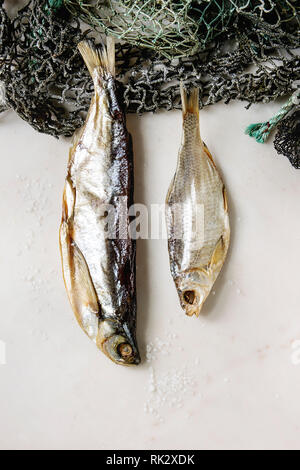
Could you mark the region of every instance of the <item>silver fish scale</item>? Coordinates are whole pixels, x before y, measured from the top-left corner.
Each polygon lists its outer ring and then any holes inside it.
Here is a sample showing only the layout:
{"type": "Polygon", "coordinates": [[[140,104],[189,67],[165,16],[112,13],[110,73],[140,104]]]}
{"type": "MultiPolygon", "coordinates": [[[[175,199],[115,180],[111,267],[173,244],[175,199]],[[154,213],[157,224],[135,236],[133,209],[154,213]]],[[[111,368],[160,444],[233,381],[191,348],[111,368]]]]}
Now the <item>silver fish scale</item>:
{"type": "Polygon", "coordinates": [[[75,223],[75,240],[88,265],[101,308],[102,313],[108,317],[115,317],[121,304],[120,287],[113,270],[109,252],[111,243],[105,239],[105,229],[107,221],[104,215],[105,205],[112,203],[113,191],[114,160],[111,150],[112,126],[112,119],[109,112],[109,104],[107,94],[99,86],[99,106],[92,106],[84,131],[71,164],[71,173],[73,184],[76,190],[75,223]],[[100,141],[95,140],[95,135],[99,135],[100,141]]]}
{"type": "Polygon", "coordinates": [[[173,271],[174,275],[193,269],[207,266],[211,259],[217,244],[224,232],[224,224],[225,214],[223,194],[224,185],[216,168],[207,154],[199,133],[199,120],[197,115],[187,113],[184,119],[184,134],[183,143],[180,151],[177,171],[169,194],[167,218],[170,239],[174,237],[174,205],[183,204],[181,227],[176,226],[176,230],[182,230],[183,240],[175,240],[175,248],[173,254],[173,271]],[[197,215],[196,207],[203,205],[204,217],[203,249],[194,249],[193,245],[197,240],[201,241],[198,234],[193,232],[197,215]]]}

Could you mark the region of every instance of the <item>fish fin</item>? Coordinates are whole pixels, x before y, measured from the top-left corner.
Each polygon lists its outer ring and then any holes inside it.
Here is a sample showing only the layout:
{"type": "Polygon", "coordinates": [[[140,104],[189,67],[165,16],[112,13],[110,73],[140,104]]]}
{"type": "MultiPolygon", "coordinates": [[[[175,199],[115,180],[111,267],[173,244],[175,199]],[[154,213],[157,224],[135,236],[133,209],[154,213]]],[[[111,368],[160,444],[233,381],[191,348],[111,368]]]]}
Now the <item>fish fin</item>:
{"type": "Polygon", "coordinates": [[[96,48],[92,43],[87,41],[83,41],[78,44],[78,48],[88,69],[91,76],[93,77],[94,71],[96,69],[100,70],[102,74],[108,73],[113,76],[115,76],[115,43],[113,38],[109,37],[107,39],[107,47],[103,46],[102,50],[96,48]]]}
{"type": "Polygon", "coordinates": [[[209,268],[212,269],[216,269],[220,267],[221,268],[224,262],[226,255],[227,251],[227,247],[223,236],[222,235],[216,245],[215,249],[210,262],[209,268]]]}
{"type": "Polygon", "coordinates": [[[98,334],[100,308],[97,295],[93,283],[87,263],[82,253],[74,241],[71,236],[72,230],[67,222],[63,221],[60,230],[60,247],[63,269],[63,275],[66,288],[71,305],[77,320],[79,324],[86,334],[95,342],[98,334]]]}
{"type": "Polygon", "coordinates": [[[166,198],[166,205],[168,206],[170,202],[171,195],[174,187],[175,177],[176,176],[174,176],[168,189],[168,192],[166,198]]]}
{"type": "Polygon", "coordinates": [[[76,197],[76,193],[69,175],[66,180],[63,201],[63,210],[62,221],[60,229],[60,247],[65,285],[72,308],[80,326],[91,339],[95,341],[98,333],[99,313],[99,304],[98,299],[85,258],[74,241],[74,212],[76,197]]]}
{"type": "Polygon", "coordinates": [[[228,212],[228,201],[227,192],[225,186],[223,188],[223,193],[224,205],[224,209],[227,214],[228,212]]]}
{"type": "Polygon", "coordinates": [[[209,150],[206,144],[203,141],[203,144],[204,150],[206,154],[209,158],[215,169],[217,169],[217,167],[214,160],[212,155],[209,150]]]}
{"type": "Polygon", "coordinates": [[[63,196],[63,221],[67,221],[73,217],[76,197],[76,193],[72,183],[70,175],[68,175],[66,179],[66,181],[63,196]]]}
{"type": "Polygon", "coordinates": [[[188,113],[194,114],[199,117],[199,89],[195,87],[193,88],[189,94],[187,90],[186,90],[182,81],[181,80],[180,89],[181,93],[182,105],[183,115],[185,115],[188,113]]]}

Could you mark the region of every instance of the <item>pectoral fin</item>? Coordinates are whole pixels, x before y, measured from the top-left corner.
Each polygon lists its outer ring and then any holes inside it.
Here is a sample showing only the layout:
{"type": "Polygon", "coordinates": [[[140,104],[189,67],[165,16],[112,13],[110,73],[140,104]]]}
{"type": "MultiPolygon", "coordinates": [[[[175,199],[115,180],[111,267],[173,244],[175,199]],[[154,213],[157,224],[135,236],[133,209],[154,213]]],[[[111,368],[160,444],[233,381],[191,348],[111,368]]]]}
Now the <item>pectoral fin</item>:
{"type": "Polygon", "coordinates": [[[225,212],[228,213],[228,203],[227,192],[225,187],[224,185],[223,192],[224,208],[225,212]]]}
{"type": "Polygon", "coordinates": [[[217,169],[214,159],[207,146],[203,141],[204,147],[204,149],[206,154],[210,160],[213,165],[213,166],[217,171],[217,169]]]}
{"type": "Polygon", "coordinates": [[[78,322],[87,335],[95,342],[98,333],[99,317],[99,304],[97,296],[86,261],[82,253],[72,238],[70,227],[67,221],[63,221],[60,230],[60,246],[62,259],[64,279],[70,302],[78,322]]]}
{"type": "Polygon", "coordinates": [[[210,265],[210,269],[214,271],[220,271],[224,263],[226,256],[228,248],[226,245],[225,241],[223,236],[221,236],[216,246],[211,259],[210,265]]]}

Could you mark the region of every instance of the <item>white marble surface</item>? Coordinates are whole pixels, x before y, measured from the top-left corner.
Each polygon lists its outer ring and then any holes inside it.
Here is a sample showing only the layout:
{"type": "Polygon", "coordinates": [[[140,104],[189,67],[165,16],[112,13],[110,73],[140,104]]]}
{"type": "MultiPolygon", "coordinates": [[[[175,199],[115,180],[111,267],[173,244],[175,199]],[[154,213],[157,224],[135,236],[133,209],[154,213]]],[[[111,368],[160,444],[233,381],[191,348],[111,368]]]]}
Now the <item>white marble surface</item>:
{"type": "MultiPolygon", "coordinates": [[[[0,340],[6,344],[6,364],[0,365],[0,448],[5,449],[261,449],[300,449],[300,359],[299,280],[300,234],[299,202],[300,198],[300,173],[292,169],[287,160],[276,155],[271,142],[263,147],[242,133],[246,125],[269,117],[278,105],[253,106],[248,112],[240,102],[226,106],[221,104],[201,112],[202,134],[223,173],[229,191],[232,232],[232,244],[227,263],[205,308],[201,318],[186,318],[181,310],[169,271],[166,241],[145,240],[138,243],[138,336],[144,363],[138,368],[129,369],[116,366],[102,355],[77,326],[67,299],[62,279],[58,246],[58,231],[61,213],[61,200],[68,153],[68,142],[37,134],[11,111],[0,118],[0,133],[2,164],[0,179],[1,254],[0,273],[0,340]],[[149,362],[145,362],[146,346],[152,345],[149,362]]],[[[172,112],[141,117],[130,116],[128,124],[134,139],[136,170],[136,202],[148,204],[163,203],[175,167],[181,132],[181,112],[172,112]]]]}

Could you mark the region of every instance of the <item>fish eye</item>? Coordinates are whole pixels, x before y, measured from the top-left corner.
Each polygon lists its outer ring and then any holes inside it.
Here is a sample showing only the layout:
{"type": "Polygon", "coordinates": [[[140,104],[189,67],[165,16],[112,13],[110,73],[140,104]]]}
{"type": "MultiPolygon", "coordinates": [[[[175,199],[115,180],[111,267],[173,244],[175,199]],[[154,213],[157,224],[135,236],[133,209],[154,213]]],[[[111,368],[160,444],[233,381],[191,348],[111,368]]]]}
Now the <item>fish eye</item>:
{"type": "Polygon", "coordinates": [[[196,299],[196,295],[195,291],[189,290],[184,292],[183,297],[185,302],[190,305],[194,305],[196,299]]]}
{"type": "Polygon", "coordinates": [[[121,343],[118,347],[118,352],[123,359],[127,359],[132,356],[133,352],[133,349],[130,344],[126,343],[121,343]]]}

